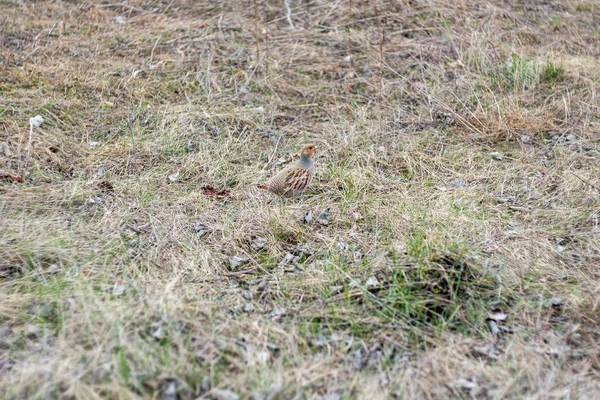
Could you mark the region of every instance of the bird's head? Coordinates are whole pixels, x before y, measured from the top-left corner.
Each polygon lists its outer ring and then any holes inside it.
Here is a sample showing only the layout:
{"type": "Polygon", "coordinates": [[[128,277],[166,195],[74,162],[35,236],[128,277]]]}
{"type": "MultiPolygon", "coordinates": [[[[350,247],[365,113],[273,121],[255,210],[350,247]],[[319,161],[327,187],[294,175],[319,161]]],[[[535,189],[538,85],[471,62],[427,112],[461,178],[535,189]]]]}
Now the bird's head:
{"type": "Polygon", "coordinates": [[[301,149],[301,157],[309,159],[312,158],[315,148],[316,147],[312,144],[310,144],[301,149]]]}

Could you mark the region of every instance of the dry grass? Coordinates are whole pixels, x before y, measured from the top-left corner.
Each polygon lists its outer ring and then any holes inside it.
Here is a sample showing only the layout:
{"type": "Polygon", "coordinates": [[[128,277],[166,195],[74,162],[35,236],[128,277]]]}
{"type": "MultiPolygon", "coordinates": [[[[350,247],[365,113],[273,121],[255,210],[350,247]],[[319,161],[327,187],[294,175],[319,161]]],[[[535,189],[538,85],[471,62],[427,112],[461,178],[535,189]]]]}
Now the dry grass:
{"type": "Polygon", "coordinates": [[[598,94],[600,79],[594,60],[600,55],[600,8],[591,1],[548,1],[531,5],[516,2],[418,1],[377,2],[277,1],[214,2],[168,1],[89,2],[34,2],[0,1],[0,396],[4,398],[227,398],[222,390],[256,398],[599,398],[600,291],[598,287],[600,175],[598,94]],[[317,144],[317,178],[303,200],[280,202],[255,188],[309,141],[317,144]],[[301,222],[308,210],[316,217],[327,206],[331,212],[329,225],[301,222]],[[232,256],[248,257],[246,265],[231,270],[232,256]],[[41,114],[45,124],[30,129],[29,118],[41,114]],[[251,248],[256,237],[267,241],[262,251],[251,248]],[[288,252],[296,258],[289,265],[280,264],[288,252]]]}

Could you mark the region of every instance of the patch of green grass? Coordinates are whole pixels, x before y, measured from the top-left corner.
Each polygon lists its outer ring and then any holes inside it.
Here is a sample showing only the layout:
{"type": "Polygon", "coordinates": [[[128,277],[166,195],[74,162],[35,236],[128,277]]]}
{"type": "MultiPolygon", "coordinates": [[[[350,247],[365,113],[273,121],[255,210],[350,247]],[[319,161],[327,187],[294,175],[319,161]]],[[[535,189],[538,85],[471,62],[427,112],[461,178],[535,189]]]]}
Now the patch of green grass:
{"type": "Polygon", "coordinates": [[[550,59],[548,59],[542,69],[540,78],[541,82],[546,84],[553,85],[563,80],[565,73],[565,69],[561,66],[556,64],[550,59]]]}
{"type": "Polygon", "coordinates": [[[532,86],[538,82],[539,76],[539,68],[537,63],[532,59],[512,53],[509,59],[500,69],[500,76],[495,72],[492,73],[492,85],[497,86],[502,85],[508,88],[523,88],[532,86]]]}

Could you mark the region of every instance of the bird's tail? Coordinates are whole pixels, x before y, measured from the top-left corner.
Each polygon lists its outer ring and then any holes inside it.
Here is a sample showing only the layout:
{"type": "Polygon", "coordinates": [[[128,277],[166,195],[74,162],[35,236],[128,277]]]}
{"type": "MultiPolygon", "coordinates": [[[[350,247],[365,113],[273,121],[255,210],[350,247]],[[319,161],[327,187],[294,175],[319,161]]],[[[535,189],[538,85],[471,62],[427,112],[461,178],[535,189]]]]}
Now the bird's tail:
{"type": "Polygon", "coordinates": [[[261,184],[256,184],[257,187],[264,190],[269,190],[269,187],[267,185],[261,184]]]}

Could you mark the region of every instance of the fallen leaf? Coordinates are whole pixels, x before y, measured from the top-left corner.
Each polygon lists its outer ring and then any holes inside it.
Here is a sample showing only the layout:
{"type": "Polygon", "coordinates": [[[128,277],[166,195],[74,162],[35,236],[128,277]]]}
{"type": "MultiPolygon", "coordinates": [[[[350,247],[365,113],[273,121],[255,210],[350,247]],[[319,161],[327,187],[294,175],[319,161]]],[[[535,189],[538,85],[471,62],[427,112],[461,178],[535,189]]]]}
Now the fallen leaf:
{"type": "Polygon", "coordinates": [[[209,196],[213,196],[217,198],[217,199],[221,199],[226,197],[230,195],[230,191],[226,189],[217,190],[213,187],[208,185],[202,187],[203,190],[205,195],[209,196]]]}
{"type": "Polygon", "coordinates": [[[107,192],[113,192],[114,190],[114,188],[112,184],[108,181],[103,181],[97,184],[97,188],[106,193],[107,192]]]}

